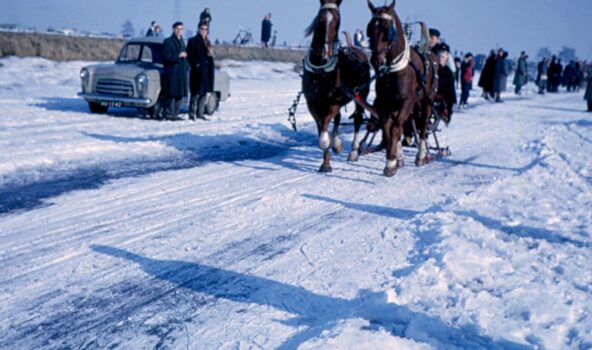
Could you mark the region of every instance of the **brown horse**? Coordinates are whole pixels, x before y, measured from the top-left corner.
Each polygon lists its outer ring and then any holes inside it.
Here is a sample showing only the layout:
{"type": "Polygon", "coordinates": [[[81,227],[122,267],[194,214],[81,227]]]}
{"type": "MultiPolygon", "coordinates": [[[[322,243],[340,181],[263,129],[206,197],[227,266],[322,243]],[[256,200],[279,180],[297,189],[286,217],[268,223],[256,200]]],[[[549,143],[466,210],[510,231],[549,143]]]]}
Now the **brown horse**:
{"type": "Polygon", "coordinates": [[[372,52],[371,62],[376,71],[379,72],[376,82],[376,99],[374,105],[380,118],[386,149],[386,165],[383,174],[388,177],[394,176],[398,168],[404,166],[401,138],[404,124],[411,117],[415,119],[419,138],[416,165],[421,166],[427,162],[428,151],[426,142],[428,121],[432,111],[432,104],[436,94],[437,80],[435,72],[436,58],[432,53],[421,54],[409,44],[409,40],[406,36],[401,22],[395,11],[396,0],[393,0],[392,5],[377,8],[368,0],[368,4],[373,16],[367,28],[367,34],[372,52]]]}
{"type": "MultiPolygon", "coordinates": [[[[324,160],[319,170],[325,173],[333,171],[330,163],[331,155],[328,149],[332,148],[335,153],[343,152],[343,145],[339,135],[339,126],[341,118],[340,108],[353,100],[344,93],[344,89],[355,90],[358,86],[367,85],[358,92],[366,100],[369,90],[368,82],[370,78],[370,67],[368,59],[363,51],[353,47],[348,35],[348,47],[343,49],[339,47],[338,35],[340,24],[340,17],[339,6],[343,0],[320,0],[321,7],[313,22],[306,30],[306,36],[313,35],[311,46],[304,61],[304,71],[302,79],[302,86],[309,110],[316,123],[319,137],[319,146],[324,153],[324,160]],[[334,124],[331,136],[329,134],[329,126],[332,120],[334,124]]],[[[351,117],[354,121],[355,134],[352,149],[348,159],[355,162],[358,158],[359,140],[359,132],[363,123],[364,111],[362,107],[357,106],[351,117]]]]}

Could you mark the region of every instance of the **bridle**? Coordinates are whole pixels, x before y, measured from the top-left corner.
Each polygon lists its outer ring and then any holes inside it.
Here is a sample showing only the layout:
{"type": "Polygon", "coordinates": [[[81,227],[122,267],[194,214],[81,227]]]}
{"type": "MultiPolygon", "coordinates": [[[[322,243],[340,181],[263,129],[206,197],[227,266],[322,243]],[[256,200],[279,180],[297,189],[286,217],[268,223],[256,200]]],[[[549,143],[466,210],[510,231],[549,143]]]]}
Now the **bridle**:
{"type": "MultiPolygon", "coordinates": [[[[394,73],[402,71],[409,65],[411,53],[411,48],[410,41],[404,33],[403,36],[405,43],[403,52],[389,62],[388,61],[377,69],[382,72],[394,73]]],[[[393,46],[397,44],[398,38],[395,17],[387,13],[382,13],[373,15],[373,20],[378,20],[383,19],[390,22],[390,26],[389,33],[387,38],[388,44],[385,48],[375,52],[374,55],[380,56],[389,52],[392,51],[393,46]]]]}
{"type": "MultiPolygon", "coordinates": [[[[339,50],[340,43],[337,37],[333,42],[332,56],[328,59],[326,63],[321,65],[314,65],[310,60],[310,56],[313,51],[312,46],[309,50],[304,60],[304,69],[309,72],[317,74],[324,73],[330,73],[334,71],[337,67],[339,50]]],[[[322,5],[319,11],[319,16],[322,11],[327,10],[335,10],[339,15],[339,6],[334,3],[327,3],[322,5]]],[[[325,40],[325,46],[328,46],[326,38],[325,40]]]]}

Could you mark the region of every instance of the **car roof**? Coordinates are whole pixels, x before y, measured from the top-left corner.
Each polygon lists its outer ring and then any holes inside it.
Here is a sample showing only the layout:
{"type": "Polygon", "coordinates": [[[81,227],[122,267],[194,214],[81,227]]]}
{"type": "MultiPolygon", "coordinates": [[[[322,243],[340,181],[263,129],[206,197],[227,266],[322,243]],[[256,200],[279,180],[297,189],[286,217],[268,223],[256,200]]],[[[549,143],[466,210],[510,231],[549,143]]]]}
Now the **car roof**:
{"type": "Polygon", "coordinates": [[[157,37],[137,37],[139,38],[134,38],[130,39],[127,43],[133,43],[138,44],[138,43],[142,44],[147,43],[157,44],[161,44],[164,42],[165,38],[157,37]]]}

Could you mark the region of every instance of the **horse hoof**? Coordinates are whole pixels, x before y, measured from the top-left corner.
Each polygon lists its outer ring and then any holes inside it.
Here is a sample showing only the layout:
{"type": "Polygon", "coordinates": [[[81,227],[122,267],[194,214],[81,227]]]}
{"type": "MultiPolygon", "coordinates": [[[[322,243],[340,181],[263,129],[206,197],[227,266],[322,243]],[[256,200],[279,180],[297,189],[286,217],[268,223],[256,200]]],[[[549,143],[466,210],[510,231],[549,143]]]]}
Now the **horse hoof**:
{"type": "Polygon", "coordinates": [[[384,171],[383,172],[384,176],[388,177],[392,177],[396,174],[397,170],[397,168],[391,168],[385,167],[384,171]]]}
{"type": "Polygon", "coordinates": [[[343,152],[344,148],[343,144],[338,144],[340,145],[334,146],[333,145],[332,149],[335,154],[339,154],[343,152]]]}
{"type": "Polygon", "coordinates": [[[403,159],[399,159],[401,160],[397,160],[397,168],[403,168],[405,165],[405,163],[403,159]]]}
{"type": "Polygon", "coordinates": [[[331,173],[332,171],[332,167],[330,165],[324,164],[320,167],[319,172],[322,173],[331,173]]]}
{"type": "Polygon", "coordinates": [[[421,167],[425,165],[426,163],[426,158],[418,159],[420,158],[416,159],[415,163],[417,167],[421,167]]]}
{"type": "Polygon", "coordinates": [[[357,162],[359,158],[358,153],[358,151],[353,151],[349,154],[348,161],[351,162],[357,162]]]}

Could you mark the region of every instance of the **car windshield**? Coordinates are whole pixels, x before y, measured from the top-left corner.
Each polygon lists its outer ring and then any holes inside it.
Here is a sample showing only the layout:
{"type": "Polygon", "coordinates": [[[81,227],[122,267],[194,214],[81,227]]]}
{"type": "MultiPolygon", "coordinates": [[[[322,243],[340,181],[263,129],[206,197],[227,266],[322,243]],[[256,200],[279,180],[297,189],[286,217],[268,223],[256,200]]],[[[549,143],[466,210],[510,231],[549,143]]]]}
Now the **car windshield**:
{"type": "Polygon", "coordinates": [[[125,46],[122,50],[118,58],[117,63],[137,63],[142,62],[146,63],[161,64],[163,63],[162,56],[162,45],[154,44],[147,44],[133,43],[125,46]]]}

